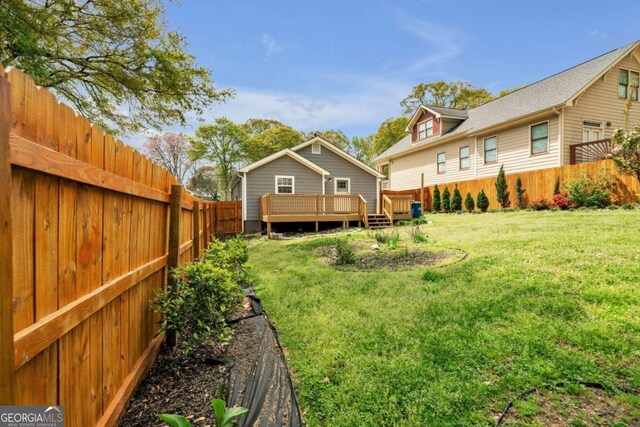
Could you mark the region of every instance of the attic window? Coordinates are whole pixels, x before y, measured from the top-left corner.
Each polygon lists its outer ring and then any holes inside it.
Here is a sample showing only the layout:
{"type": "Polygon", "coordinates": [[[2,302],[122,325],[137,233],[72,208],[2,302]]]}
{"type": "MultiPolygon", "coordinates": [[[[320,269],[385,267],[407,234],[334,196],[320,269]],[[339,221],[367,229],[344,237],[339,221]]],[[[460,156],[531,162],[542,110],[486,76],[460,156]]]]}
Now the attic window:
{"type": "Polygon", "coordinates": [[[321,144],[319,143],[312,143],[312,154],[321,154],[321,144]]]}
{"type": "Polygon", "coordinates": [[[629,95],[629,91],[631,88],[631,100],[636,101],[638,100],[638,89],[640,78],[640,73],[623,69],[619,69],[619,77],[618,94],[619,98],[627,99],[629,95]]]}
{"type": "Polygon", "coordinates": [[[423,139],[433,135],[433,119],[429,119],[424,122],[418,124],[418,139],[423,139]]]}

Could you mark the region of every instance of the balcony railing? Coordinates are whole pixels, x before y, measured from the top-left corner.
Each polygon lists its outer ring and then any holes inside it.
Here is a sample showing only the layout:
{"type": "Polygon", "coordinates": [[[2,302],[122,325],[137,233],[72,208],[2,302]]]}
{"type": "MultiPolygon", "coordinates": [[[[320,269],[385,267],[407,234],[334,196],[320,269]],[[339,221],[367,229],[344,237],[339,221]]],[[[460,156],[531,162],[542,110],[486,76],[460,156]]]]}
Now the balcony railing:
{"type": "Polygon", "coordinates": [[[572,165],[603,160],[604,160],[614,147],[614,145],[610,138],[600,140],[576,144],[570,145],[570,164],[572,165]]]}
{"type": "Polygon", "coordinates": [[[363,197],[359,195],[333,195],[311,194],[266,194],[260,197],[260,214],[273,216],[282,215],[311,216],[338,215],[361,215],[366,212],[366,205],[367,203],[363,197]]]}

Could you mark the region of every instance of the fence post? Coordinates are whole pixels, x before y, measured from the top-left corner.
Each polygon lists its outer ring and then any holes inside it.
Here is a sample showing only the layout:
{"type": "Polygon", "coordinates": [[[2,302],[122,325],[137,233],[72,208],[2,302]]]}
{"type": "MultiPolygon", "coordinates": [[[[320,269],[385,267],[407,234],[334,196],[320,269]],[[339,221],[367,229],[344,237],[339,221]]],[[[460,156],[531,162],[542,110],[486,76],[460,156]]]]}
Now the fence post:
{"type": "Polygon", "coordinates": [[[424,173],[422,173],[421,176],[420,198],[421,206],[421,214],[424,214],[425,212],[424,197],[424,173]]]}
{"type": "Polygon", "coordinates": [[[197,200],[193,202],[193,238],[194,256],[194,260],[198,258],[200,254],[200,204],[197,200]]]}
{"type": "Polygon", "coordinates": [[[15,405],[15,375],[13,362],[14,354],[13,308],[12,263],[11,199],[11,167],[9,155],[9,134],[11,113],[10,108],[10,91],[9,84],[4,76],[0,76],[0,188],[4,189],[0,193],[0,378],[2,378],[2,387],[0,387],[0,405],[15,405]]]}
{"type": "MultiPolygon", "coordinates": [[[[171,291],[175,288],[175,280],[171,274],[171,270],[179,266],[180,246],[181,236],[180,236],[182,213],[181,205],[182,199],[183,189],[181,185],[171,185],[169,228],[168,268],[168,290],[171,291]]],[[[167,339],[167,344],[171,347],[175,347],[177,343],[176,331],[171,330],[166,333],[167,339]]]]}

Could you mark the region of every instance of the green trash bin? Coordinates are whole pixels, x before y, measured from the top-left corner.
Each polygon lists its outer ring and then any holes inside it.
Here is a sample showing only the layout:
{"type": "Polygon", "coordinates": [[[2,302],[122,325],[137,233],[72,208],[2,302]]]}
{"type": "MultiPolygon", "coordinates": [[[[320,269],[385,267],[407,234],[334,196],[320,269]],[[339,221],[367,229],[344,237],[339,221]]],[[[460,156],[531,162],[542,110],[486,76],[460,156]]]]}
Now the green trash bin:
{"type": "Polygon", "coordinates": [[[417,201],[413,201],[411,204],[411,212],[412,218],[420,218],[422,215],[422,209],[421,202],[417,201]]]}

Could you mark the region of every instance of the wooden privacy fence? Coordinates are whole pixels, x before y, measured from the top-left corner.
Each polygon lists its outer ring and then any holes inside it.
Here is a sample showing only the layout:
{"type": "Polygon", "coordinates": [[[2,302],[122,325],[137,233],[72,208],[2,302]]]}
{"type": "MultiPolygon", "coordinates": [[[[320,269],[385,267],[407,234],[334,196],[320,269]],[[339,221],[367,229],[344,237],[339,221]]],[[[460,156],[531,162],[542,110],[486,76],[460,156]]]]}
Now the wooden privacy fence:
{"type": "Polygon", "coordinates": [[[64,405],[67,426],[113,425],[117,423],[134,389],[154,359],[163,337],[156,336],[158,319],[149,308],[155,293],[166,286],[168,268],[195,259],[215,234],[240,232],[240,205],[202,201],[186,194],[167,171],[74,113],[73,109],[58,103],[48,90],[38,88],[28,76],[14,69],[4,73],[0,68],[0,292],[0,405],[64,405]]]}
{"type": "MultiPolygon", "coordinates": [[[[612,197],[612,201],[618,204],[629,203],[636,203],[640,195],[640,185],[635,177],[619,174],[614,162],[610,160],[603,160],[575,165],[570,165],[526,172],[506,174],[507,181],[510,194],[511,206],[514,207],[516,199],[515,184],[518,177],[522,179],[522,186],[526,191],[524,199],[527,204],[531,201],[544,198],[548,200],[552,198],[554,186],[558,177],[562,185],[577,177],[580,173],[587,172],[593,176],[601,170],[609,172],[614,178],[615,187],[612,197]]],[[[499,208],[496,198],[495,182],[497,177],[490,177],[481,179],[462,181],[438,185],[441,193],[447,186],[452,193],[456,183],[464,201],[466,194],[470,192],[475,201],[479,191],[484,190],[490,202],[490,208],[499,208]]],[[[404,194],[411,195],[414,200],[420,200],[420,188],[410,190],[394,191],[383,190],[381,195],[393,195],[404,194]]],[[[431,209],[432,196],[435,185],[428,185],[423,188],[426,211],[431,209]]]]}

